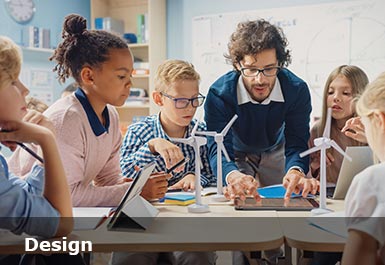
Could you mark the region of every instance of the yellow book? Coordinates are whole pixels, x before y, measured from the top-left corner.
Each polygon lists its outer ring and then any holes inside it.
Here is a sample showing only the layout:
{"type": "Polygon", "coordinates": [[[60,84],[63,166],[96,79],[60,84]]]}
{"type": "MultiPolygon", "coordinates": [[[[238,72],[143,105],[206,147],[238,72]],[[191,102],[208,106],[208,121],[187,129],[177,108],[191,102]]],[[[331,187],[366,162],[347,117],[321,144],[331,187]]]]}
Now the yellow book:
{"type": "Polygon", "coordinates": [[[167,198],[164,202],[165,204],[169,204],[178,205],[185,206],[195,203],[195,199],[185,201],[173,200],[167,200],[167,198]]]}
{"type": "Polygon", "coordinates": [[[195,202],[195,196],[191,195],[177,194],[174,194],[170,195],[166,195],[164,198],[164,203],[166,204],[183,205],[181,206],[189,205],[195,202]]]}

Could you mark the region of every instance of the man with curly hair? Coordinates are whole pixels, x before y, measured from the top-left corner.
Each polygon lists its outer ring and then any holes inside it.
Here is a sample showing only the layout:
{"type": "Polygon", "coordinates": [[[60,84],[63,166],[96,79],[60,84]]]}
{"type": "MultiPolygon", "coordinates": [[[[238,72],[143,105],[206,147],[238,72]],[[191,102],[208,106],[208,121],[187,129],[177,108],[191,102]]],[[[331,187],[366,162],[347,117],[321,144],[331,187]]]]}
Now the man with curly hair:
{"type": "MultiPolygon", "coordinates": [[[[309,192],[315,193],[318,186],[318,181],[304,178],[309,166],[308,157],[301,158],[299,154],[308,149],[307,144],[309,137],[309,124],[311,108],[311,102],[309,90],[307,84],[293,73],[285,68],[291,61],[290,52],[287,48],[288,43],[282,29],[262,19],[254,21],[248,21],[239,23],[236,30],[231,36],[228,45],[228,54],[224,56],[232,63],[234,69],[222,76],[210,87],[205,105],[205,117],[208,131],[221,131],[232,117],[237,114],[238,118],[225,138],[224,142],[231,159],[230,163],[222,158],[223,178],[227,186],[224,191],[225,195],[229,198],[239,197],[244,200],[246,196],[253,196],[258,199],[257,187],[283,183],[287,190],[285,197],[287,201],[292,193],[302,191],[305,197],[309,192]]],[[[213,140],[209,138],[208,143],[211,168],[216,172],[216,146],[213,140]]]]}

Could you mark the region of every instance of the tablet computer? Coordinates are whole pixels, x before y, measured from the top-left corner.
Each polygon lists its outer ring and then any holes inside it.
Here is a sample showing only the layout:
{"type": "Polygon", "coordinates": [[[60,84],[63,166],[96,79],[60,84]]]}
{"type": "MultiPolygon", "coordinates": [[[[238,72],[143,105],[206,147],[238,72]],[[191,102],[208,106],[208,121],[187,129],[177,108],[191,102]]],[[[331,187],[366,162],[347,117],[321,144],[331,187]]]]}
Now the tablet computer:
{"type": "Polygon", "coordinates": [[[156,165],[155,161],[143,166],[140,171],[139,175],[133,180],[130,186],[121,200],[113,215],[108,224],[108,229],[111,229],[120,224],[122,220],[128,221],[129,217],[122,212],[123,207],[131,200],[140,195],[141,192],[145,184],[149,178],[154,169],[156,165]]]}
{"type": "Polygon", "coordinates": [[[301,198],[303,197],[295,198],[291,198],[289,204],[286,206],[284,206],[284,198],[263,198],[258,202],[253,198],[249,197],[244,201],[240,200],[240,198],[234,198],[234,205],[236,210],[262,210],[267,211],[265,210],[288,211],[308,211],[319,207],[318,203],[315,199],[311,198],[301,198]]]}

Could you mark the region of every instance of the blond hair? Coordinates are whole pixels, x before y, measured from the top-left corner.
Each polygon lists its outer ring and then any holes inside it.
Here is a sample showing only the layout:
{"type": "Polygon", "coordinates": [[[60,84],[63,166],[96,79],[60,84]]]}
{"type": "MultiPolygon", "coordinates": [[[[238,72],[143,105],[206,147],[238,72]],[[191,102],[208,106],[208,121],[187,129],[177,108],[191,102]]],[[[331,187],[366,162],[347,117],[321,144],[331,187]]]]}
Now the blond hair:
{"type": "Polygon", "coordinates": [[[21,54],[20,48],[9,38],[4,36],[0,36],[0,89],[8,85],[14,81],[17,80],[20,73],[22,59],[21,54]]]}
{"type": "Polygon", "coordinates": [[[197,73],[192,64],[185,61],[179,60],[167,60],[158,67],[155,78],[154,83],[155,81],[155,91],[162,92],[166,91],[169,86],[174,82],[182,80],[193,80],[200,81],[200,75],[197,73]]]}
{"type": "Polygon", "coordinates": [[[360,94],[364,91],[366,86],[368,83],[368,78],[364,71],[360,68],[356,66],[352,65],[341,65],[333,70],[330,74],[325,84],[323,96],[323,104],[321,121],[321,125],[318,132],[321,135],[325,127],[327,115],[327,99],[330,85],[337,77],[341,75],[347,78],[351,84],[352,92],[352,96],[353,98],[360,94]]]}
{"type": "Polygon", "coordinates": [[[378,76],[375,80],[368,84],[365,90],[359,98],[356,104],[356,111],[359,116],[368,116],[373,113],[374,110],[379,110],[385,113],[385,71],[378,76]]]}

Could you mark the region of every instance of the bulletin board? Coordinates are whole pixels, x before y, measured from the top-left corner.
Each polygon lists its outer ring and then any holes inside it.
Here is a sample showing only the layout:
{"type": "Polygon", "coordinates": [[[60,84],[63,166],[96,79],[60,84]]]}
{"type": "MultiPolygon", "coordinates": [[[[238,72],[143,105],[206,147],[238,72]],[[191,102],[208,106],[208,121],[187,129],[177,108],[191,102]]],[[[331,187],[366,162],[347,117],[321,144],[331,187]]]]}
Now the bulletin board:
{"type": "Polygon", "coordinates": [[[235,30],[238,23],[242,21],[258,19],[262,18],[282,28],[289,42],[289,48],[292,53],[292,62],[288,68],[308,83],[312,95],[313,117],[320,116],[322,107],[322,92],[327,77],[332,70],[342,64],[351,64],[359,66],[366,72],[371,81],[385,70],[385,0],[366,0],[364,1],[352,1],[333,3],[257,10],[240,12],[209,15],[194,17],[192,23],[193,56],[192,61],[197,70],[201,75],[201,91],[206,94],[211,84],[222,75],[233,68],[231,64],[225,61],[224,55],[227,51],[227,46],[230,36],[235,30]]]}

